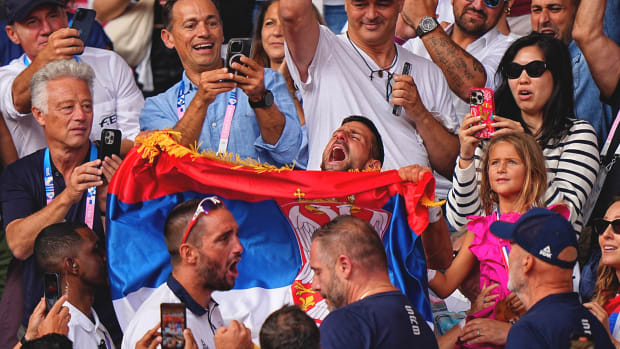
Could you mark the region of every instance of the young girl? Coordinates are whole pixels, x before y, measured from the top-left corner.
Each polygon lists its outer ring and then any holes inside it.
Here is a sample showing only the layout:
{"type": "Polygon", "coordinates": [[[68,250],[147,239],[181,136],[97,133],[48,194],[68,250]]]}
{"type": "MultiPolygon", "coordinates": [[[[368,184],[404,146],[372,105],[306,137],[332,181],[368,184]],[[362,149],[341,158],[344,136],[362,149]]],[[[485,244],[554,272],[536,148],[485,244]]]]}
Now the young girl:
{"type": "MultiPolygon", "coordinates": [[[[480,287],[483,289],[495,284],[500,286],[487,289],[488,295],[483,290],[482,310],[472,316],[509,321],[518,315],[518,299],[510,297],[511,302],[504,301],[511,292],[507,289],[508,277],[508,255],[510,247],[509,242],[499,239],[490,233],[489,227],[496,220],[514,222],[530,208],[544,206],[544,197],[547,186],[547,179],[544,156],[534,137],[524,133],[511,133],[496,136],[489,141],[483,154],[480,192],[483,209],[486,216],[471,216],[462,247],[450,267],[443,273],[437,273],[429,282],[430,288],[441,298],[447,297],[460,285],[471,270],[477,259],[480,263],[480,287]]],[[[486,336],[482,329],[478,328],[474,330],[474,337],[486,336]]],[[[505,331],[504,340],[507,336],[508,324],[505,331]]],[[[568,210],[561,210],[563,214],[567,215],[568,210]]],[[[492,334],[497,338],[497,333],[492,334]]]]}

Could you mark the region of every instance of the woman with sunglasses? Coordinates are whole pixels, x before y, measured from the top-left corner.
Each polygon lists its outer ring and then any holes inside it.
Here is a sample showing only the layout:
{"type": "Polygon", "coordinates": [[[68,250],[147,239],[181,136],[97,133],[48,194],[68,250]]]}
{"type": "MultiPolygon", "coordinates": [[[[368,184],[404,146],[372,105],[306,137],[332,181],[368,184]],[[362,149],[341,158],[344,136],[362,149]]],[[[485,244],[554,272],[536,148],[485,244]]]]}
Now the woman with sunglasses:
{"type": "MultiPolygon", "coordinates": [[[[598,140],[593,127],[586,121],[576,119],[574,112],[572,67],[568,49],[561,41],[545,35],[533,33],[515,41],[508,49],[501,61],[498,71],[503,81],[495,94],[496,115],[494,119],[495,135],[513,132],[525,132],[533,135],[543,150],[547,172],[548,188],[545,195],[545,205],[564,203],[570,210],[570,221],[579,233],[583,225],[581,209],[584,202],[590,193],[599,168],[598,140]]],[[[451,191],[448,196],[447,217],[452,225],[459,227],[467,223],[467,216],[482,214],[479,187],[482,149],[485,142],[474,135],[486,126],[478,124],[481,119],[467,114],[459,130],[460,150],[451,191]]]]}
{"type": "Polygon", "coordinates": [[[599,235],[599,243],[601,250],[601,258],[598,270],[598,276],[595,287],[595,291],[592,302],[584,304],[603,324],[610,331],[610,335],[616,348],[620,348],[620,322],[618,318],[620,314],[620,283],[619,279],[620,269],[620,198],[609,207],[603,219],[596,221],[593,231],[599,235]]]}

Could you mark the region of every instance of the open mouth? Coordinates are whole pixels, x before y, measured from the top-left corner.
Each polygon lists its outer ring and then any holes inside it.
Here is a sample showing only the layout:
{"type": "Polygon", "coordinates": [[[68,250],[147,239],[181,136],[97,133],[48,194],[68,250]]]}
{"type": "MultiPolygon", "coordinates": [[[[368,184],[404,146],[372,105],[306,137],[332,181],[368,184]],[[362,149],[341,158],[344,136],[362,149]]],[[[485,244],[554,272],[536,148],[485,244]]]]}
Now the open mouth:
{"type": "Polygon", "coordinates": [[[340,162],[345,160],[346,158],[346,154],[344,150],[344,149],[339,146],[334,146],[330,154],[329,159],[330,162],[340,162]]]}
{"type": "Polygon", "coordinates": [[[519,94],[520,95],[524,96],[528,96],[532,94],[530,91],[522,90],[524,91],[520,91],[519,94]]]}
{"type": "Polygon", "coordinates": [[[207,50],[211,50],[214,48],[214,44],[212,43],[203,43],[205,44],[200,44],[193,46],[193,49],[195,50],[202,51],[207,50]]]}
{"type": "Polygon", "coordinates": [[[238,271],[237,267],[239,263],[240,259],[235,259],[229,266],[228,271],[234,275],[238,275],[238,271]]]}
{"type": "Polygon", "coordinates": [[[617,250],[617,247],[609,246],[604,246],[603,249],[605,252],[613,251],[617,250]]]}

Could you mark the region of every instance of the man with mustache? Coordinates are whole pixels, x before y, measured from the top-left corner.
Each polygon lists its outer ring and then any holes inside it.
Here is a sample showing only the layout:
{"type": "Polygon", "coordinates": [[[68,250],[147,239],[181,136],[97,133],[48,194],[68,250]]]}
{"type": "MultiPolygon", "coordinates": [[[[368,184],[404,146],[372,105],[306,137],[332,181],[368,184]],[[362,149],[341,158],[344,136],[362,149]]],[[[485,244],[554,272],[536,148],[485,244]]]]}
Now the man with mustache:
{"type": "MultiPolygon", "coordinates": [[[[323,159],[320,168],[325,171],[358,171],[371,170],[380,171],[384,160],[384,151],[382,139],[372,120],[362,116],[354,115],[347,117],[342,121],[342,125],[333,133],[332,137],[323,152],[323,159]]],[[[425,252],[427,267],[431,269],[446,269],[452,261],[452,250],[447,223],[443,216],[440,207],[433,207],[428,209],[430,223],[427,228],[422,234],[422,240],[425,252]]],[[[398,169],[401,180],[415,182],[421,180],[426,172],[431,172],[430,168],[417,165],[412,165],[398,169]]]]}
{"type": "Polygon", "coordinates": [[[382,241],[377,233],[367,222],[352,216],[339,216],[313,233],[310,254],[310,264],[314,274],[311,288],[319,292],[326,301],[331,312],[323,321],[320,327],[320,343],[322,349],[345,348],[397,349],[402,348],[437,348],[437,343],[433,333],[422,316],[402,293],[391,284],[387,268],[387,259],[382,241]]]}
{"type": "MultiPolygon", "coordinates": [[[[187,309],[187,326],[193,333],[199,348],[215,348],[214,336],[217,329],[224,324],[218,305],[211,297],[213,291],[223,291],[232,289],[238,273],[237,268],[243,248],[238,238],[238,226],[233,216],[217,196],[189,200],[178,205],[169,213],[164,226],[164,238],[171,257],[172,272],[167,281],[155,290],[144,302],[131,320],[124,334],[122,348],[133,349],[146,333],[156,325],[160,318],[160,303],[183,303],[187,309]]],[[[250,331],[241,324],[241,334],[251,341],[250,331]]]]}
{"type": "MultiPolygon", "coordinates": [[[[605,104],[600,101],[601,92],[592,77],[586,58],[581,51],[572,37],[572,31],[578,6],[580,0],[532,0],[531,9],[531,18],[532,30],[544,34],[551,35],[568,45],[573,65],[573,71],[575,103],[575,113],[576,117],[590,122],[595,129],[599,138],[599,144],[603,145],[612,123],[614,115],[610,106],[605,104]]],[[[604,30],[617,44],[620,40],[620,20],[618,20],[620,1],[616,0],[608,0],[605,12],[604,30]]]]}
{"type": "Polygon", "coordinates": [[[469,89],[473,87],[484,87],[494,89],[501,83],[495,74],[502,56],[514,39],[502,34],[496,27],[504,12],[509,12],[514,0],[452,0],[455,23],[443,29],[434,18],[437,5],[437,0],[406,0],[397,26],[396,39],[402,42],[417,36],[420,40],[410,40],[404,43],[404,47],[421,56],[432,60],[442,71],[453,93],[453,102],[458,116],[461,120],[469,111],[469,89]]]}
{"type": "MultiPolygon", "coordinates": [[[[380,133],[390,137],[384,139],[385,153],[384,168],[393,169],[413,164],[431,167],[441,175],[451,178],[458,149],[458,141],[453,132],[459,123],[454,111],[448,86],[440,70],[431,62],[413,54],[393,42],[398,15],[403,5],[403,0],[345,0],[348,22],[348,30],[345,34],[335,35],[326,27],[320,26],[313,14],[311,0],[280,0],[280,14],[287,47],[285,51],[286,61],[294,81],[301,91],[309,141],[309,156],[308,169],[315,170],[320,167],[323,149],[330,136],[329,131],[338,128],[344,115],[365,115],[373,121],[380,133]],[[409,74],[402,74],[406,62],[412,66],[409,74]]],[[[446,198],[450,183],[447,179],[437,192],[440,198],[446,198]]]]}

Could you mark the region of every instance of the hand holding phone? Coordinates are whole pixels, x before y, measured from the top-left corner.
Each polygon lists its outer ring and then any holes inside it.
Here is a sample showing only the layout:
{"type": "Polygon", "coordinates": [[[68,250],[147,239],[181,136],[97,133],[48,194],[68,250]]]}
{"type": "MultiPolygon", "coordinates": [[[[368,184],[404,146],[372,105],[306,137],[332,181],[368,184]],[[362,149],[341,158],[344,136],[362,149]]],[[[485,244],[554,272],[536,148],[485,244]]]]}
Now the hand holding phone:
{"type": "Polygon", "coordinates": [[[184,304],[180,303],[163,303],[160,305],[161,319],[161,330],[162,342],[161,344],[162,348],[183,348],[185,345],[185,340],[183,334],[183,332],[186,327],[186,309],[184,304]]]}
{"type": "Polygon", "coordinates": [[[476,133],[474,137],[481,138],[489,138],[493,136],[495,129],[492,125],[494,121],[494,103],[493,90],[486,88],[470,88],[470,109],[472,117],[481,117],[481,120],[479,124],[486,124],[486,128],[476,133]]]}
{"type": "Polygon", "coordinates": [[[101,133],[101,137],[100,141],[98,157],[103,161],[106,156],[111,158],[114,153],[120,157],[121,142],[122,140],[122,133],[120,130],[112,129],[103,129],[101,133]]]}
{"type": "MultiPolygon", "coordinates": [[[[401,75],[409,75],[411,69],[411,65],[409,62],[405,62],[403,66],[403,70],[401,75]]],[[[398,105],[394,105],[392,111],[393,115],[397,116],[401,116],[400,115],[402,109],[402,106],[398,105]]]]}
{"type": "Polygon", "coordinates": [[[251,38],[234,38],[229,40],[225,62],[228,69],[230,73],[237,75],[245,76],[246,75],[232,68],[232,64],[236,62],[236,63],[243,64],[240,59],[242,55],[243,56],[250,57],[251,52],[252,40],[251,38]]]}
{"type": "Polygon", "coordinates": [[[50,311],[50,310],[62,295],[60,284],[60,277],[58,273],[44,273],[44,293],[46,305],[46,313],[50,311]]]}
{"type": "Polygon", "coordinates": [[[96,11],[91,9],[78,8],[75,13],[71,21],[70,27],[78,30],[80,34],[80,38],[85,44],[89,37],[93,27],[96,15],[96,11]]]}

